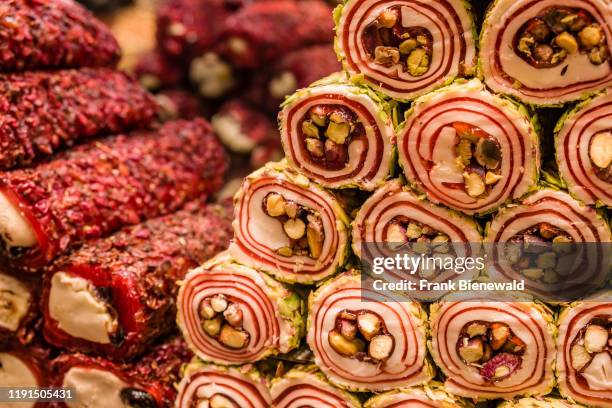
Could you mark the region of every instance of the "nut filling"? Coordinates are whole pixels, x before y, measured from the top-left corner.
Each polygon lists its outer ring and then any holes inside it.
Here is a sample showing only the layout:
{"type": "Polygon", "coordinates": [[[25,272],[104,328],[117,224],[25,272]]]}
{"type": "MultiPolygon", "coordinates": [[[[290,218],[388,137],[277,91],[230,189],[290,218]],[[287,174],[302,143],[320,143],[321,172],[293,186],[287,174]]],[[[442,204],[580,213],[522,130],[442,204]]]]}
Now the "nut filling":
{"type": "Polygon", "coordinates": [[[277,249],[276,251],[279,255],[287,257],[294,256],[309,256],[314,259],[318,259],[321,254],[323,246],[324,238],[323,224],[319,215],[311,210],[292,201],[285,199],[281,194],[275,193],[270,193],[263,199],[263,210],[269,216],[277,219],[282,223],[285,234],[289,237],[290,241],[289,246],[285,246],[277,249]]]}
{"type": "Polygon", "coordinates": [[[612,130],[606,130],[596,134],[591,140],[589,147],[589,157],[593,166],[596,176],[604,182],[612,184],[612,130]]]}
{"type": "Polygon", "coordinates": [[[599,371],[600,367],[593,367],[595,357],[600,354],[605,354],[612,355],[612,316],[608,315],[600,315],[594,317],[588,324],[579,331],[572,343],[570,353],[570,363],[573,369],[577,371],[578,378],[583,379],[583,375],[588,376],[592,370],[593,373],[599,371]]]}
{"type": "MultiPolygon", "coordinates": [[[[399,216],[394,218],[387,224],[384,237],[386,242],[393,245],[401,245],[400,249],[408,250],[417,255],[430,256],[434,258],[440,258],[441,261],[438,266],[442,266],[447,257],[453,257],[454,251],[450,243],[449,236],[417,221],[404,216],[399,216]]],[[[433,264],[425,263],[421,264],[418,271],[418,275],[423,278],[431,278],[439,272],[435,262],[433,264]]]]}
{"type": "Polygon", "coordinates": [[[543,282],[549,284],[554,284],[560,281],[560,276],[566,276],[570,274],[579,258],[577,249],[573,239],[562,230],[548,223],[540,223],[513,236],[504,246],[504,256],[514,269],[530,280],[543,282]]]}
{"type": "Polygon", "coordinates": [[[349,160],[348,147],[353,140],[360,139],[365,139],[365,129],[362,123],[358,121],[357,115],[352,111],[341,105],[316,105],[310,109],[308,115],[301,121],[302,149],[307,152],[310,159],[316,164],[331,170],[341,170],[349,160]]]}
{"type": "Polygon", "coordinates": [[[402,26],[401,10],[399,6],[385,9],[364,31],[362,38],[363,44],[371,60],[382,66],[389,67],[400,65],[402,70],[414,77],[422,76],[429,70],[432,58],[433,38],[428,29],[419,26],[407,27],[402,26]]]}
{"type": "Polygon", "coordinates": [[[501,147],[495,138],[490,135],[479,128],[462,122],[452,123],[457,135],[457,141],[455,145],[456,166],[462,171],[464,182],[456,187],[463,188],[469,196],[474,198],[485,197],[491,190],[503,177],[501,174],[501,168],[502,154],[501,147]]]}
{"type": "Polygon", "coordinates": [[[470,366],[479,368],[482,378],[489,383],[494,383],[509,377],[521,366],[522,356],[525,352],[526,345],[520,338],[515,335],[508,325],[498,322],[473,321],[465,325],[462,329],[456,346],[457,352],[464,363],[470,366]]]}
{"type": "Polygon", "coordinates": [[[219,393],[215,393],[207,399],[203,397],[198,398],[192,401],[191,408],[240,408],[236,401],[229,397],[223,394],[219,393]]]}
{"type": "Polygon", "coordinates": [[[366,310],[352,311],[348,310],[344,310],[337,315],[335,322],[335,328],[328,333],[328,341],[332,348],[338,353],[344,356],[356,359],[360,361],[375,364],[383,364],[390,357],[393,352],[395,342],[393,337],[387,330],[383,320],[380,316],[373,312],[366,310]]]}
{"type": "Polygon", "coordinates": [[[243,313],[238,303],[233,302],[223,294],[206,297],[201,303],[199,309],[199,313],[202,320],[202,328],[210,337],[214,338],[225,347],[238,350],[246,347],[250,341],[250,335],[243,327],[243,313]]]}
{"type": "Polygon", "coordinates": [[[610,61],[610,52],[605,35],[600,24],[596,22],[592,15],[583,9],[563,7],[553,7],[545,10],[538,16],[526,22],[517,33],[514,42],[514,48],[517,55],[536,68],[547,68],[557,66],[562,63],[570,54],[576,53],[587,54],[592,65],[600,65],[610,61]]]}

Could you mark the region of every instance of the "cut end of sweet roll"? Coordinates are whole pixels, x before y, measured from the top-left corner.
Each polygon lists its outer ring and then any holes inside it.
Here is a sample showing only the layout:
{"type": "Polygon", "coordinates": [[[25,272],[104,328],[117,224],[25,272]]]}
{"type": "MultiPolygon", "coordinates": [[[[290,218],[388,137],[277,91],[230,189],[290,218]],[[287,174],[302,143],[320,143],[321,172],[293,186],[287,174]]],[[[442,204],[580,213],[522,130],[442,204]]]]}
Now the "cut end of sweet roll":
{"type": "Polygon", "coordinates": [[[539,142],[535,124],[524,108],[487,91],[478,79],[467,81],[460,81],[417,99],[406,115],[406,120],[399,132],[398,139],[399,162],[410,184],[427,194],[428,199],[437,204],[442,204],[469,215],[490,213],[507,201],[518,198],[533,189],[537,180],[540,162],[539,142]]]}
{"type": "Polygon", "coordinates": [[[570,193],[584,203],[589,204],[612,206],[612,127],[610,123],[612,116],[612,92],[606,91],[591,99],[580,104],[574,109],[568,112],[557,125],[555,143],[556,158],[560,175],[567,184],[570,193]]]}
{"type": "Polygon", "coordinates": [[[356,0],[347,2],[337,11],[336,38],[337,51],[346,68],[352,76],[360,76],[370,85],[393,99],[411,100],[432,90],[457,77],[472,75],[476,56],[474,41],[474,25],[471,13],[466,7],[466,3],[460,0],[439,0],[423,3],[404,0],[390,4],[368,0],[356,0]]]}
{"type": "Polygon", "coordinates": [[[557,1],[553,0],[496,0],[490,9],[483,25],[480,49],[480,66],[487,86],[495,92],[511,95],[526,103],[536,105],[558,105],[578,99],[612,84],[612,71],[610,46],[612,39],[609,4],[604,0],[591,0],[580,2],[568,0],[557,1]]]}
{"type": "Polygon", "coordinates": [[[378,292],[362,288],[360,275],[352,271],[344,273],[320,286],[311,296],[309,303],[309,316],[307,341],[315,356],[316,363],[333,384],[351,391],[384,391],[403,386],[421,385],[429,381],[434,375],[434,370],[427,359],[425,314],[417,302],[399,302],[378,292]]]}
{"type": "Polygon", "coordinates": [[[449,295],[431,307],[430,323],[432,332],[430,348],[434,360],[446,376],[445,389],[453,394],[478,400],[514,397],[528,395],[545,395],[552,390],[554,383],[553,368],[555,349],[553,338],[554,329],[552,313],[542,306],[522,298],[514,300],[509,296],[481,296],[477,293],[449,295]]]}
{"type": "Polygon", "coordinates": [[[37,247],[38,242],[36,234],[29,220],[16,204],[4,193],[0,191],[0,235],[5,249],[8,253],[15,252],[19,253],[20,249],[37,247]]]}
{"type": "Polygon", "coordinates": [[[347,230],[348,218],[337,199],[330,193],[311,181],[305,176],[288,167],[284,162],[269,164],[246,177],[241,188],[235,196],[234,226],[235,238],[229,249],[231,256],[239,262],[273,275],[280,280],[295,283],[310,283],[319,281],[333,274],[344,264],[348,247],[348,235],[347,230]]]}
{"type": "Polygon", "coordinates": [[[258,361],[270,355],[289,352],[298,346],[304,330],[302,299],[287,286],[260,272],[232,261],[227,254],[223,253],[200,267],[191,271],[184,280],[178,295],[178,325],[191,348],[201,359],[221,364],[234,364],[258,361]]]}
{"type": "Polygon", "coordinates": [[[559,388],[562,395],[579,403],[589,406],[612,407],[612,398],[610,391],[612,384],[612,374],[610,370],[612,363],[610,352],[612,345],[612,306],[610,302],[611,292],[607,291],[580,301],[575,302],[564,308],[559,317],[559,332],[557,338],[557,362],[556,366],[559,388]]]}
{"type": "Polygon", "coordinates": [[[280,115],[281,139],[289,163],[318,183],[329,188],[355,187],[366,190],[372,190],[389,176],[391,168],[392,152],[395,141],[391,115],[376,95],[360,87],[339,82],[313,86],[299,91],[287,100],[280,115]]]}

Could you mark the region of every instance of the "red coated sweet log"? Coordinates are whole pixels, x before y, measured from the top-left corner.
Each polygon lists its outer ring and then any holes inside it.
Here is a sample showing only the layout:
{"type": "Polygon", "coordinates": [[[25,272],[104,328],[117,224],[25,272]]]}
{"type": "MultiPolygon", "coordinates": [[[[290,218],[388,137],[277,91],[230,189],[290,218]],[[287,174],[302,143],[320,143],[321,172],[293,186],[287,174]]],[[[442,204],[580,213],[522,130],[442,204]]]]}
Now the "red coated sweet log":
{"type": "Polygon", "coordinates": [[[297,2],[286,0],[257,2],[246,6],[228,18],[222,31],[221,36],[223,43],[220,48],[222,54],[238,67],[243,68],[257,68],[270,61],[274,61],[279,58],[289,50],[294,50],[305,46],[324,43],[330,43],[333,37],[333,22],[331,16],[333,10],[324,2],[317,0],[302,2],[297,2]]]}
{"type": "Polygon", "coordinates": [[[114,66],[120,57],[119,45],[109,30],[88,11],[83,7],[71,0],[55,1],[31,0],[5,0],[0,6],[0,71],[15,71],[54,68],[62,68],[92,66],[114,66]]]}
{"type": "Polygon", "coordinates": [[[227,148],[236,153],[250,153],[258,146],[271,141],[277,139],[278,133],[273,122],[263,113],[257,110],[246,102],[240,99],[232,99],[222,105],[219,110],[213,117],[211,122],[216,133],[227,148]]]}
{"type": "Polygon", "coordinates": [[[205,116],[206,108],[210,108],[210,106],[204,106],[198,98],[192,94],[184,90],[176,88],[165,90],[155,95],[156,100],[160,106],[160,116],[162,120],[181,119],[194,119],[201,116],[205,116]]]}
{"type": "Polygon", "coordinates": [[[323,45],[316,45],[292,51],[286,54],[270,69],[262,72],[255,79],[253,84],[247,93],[247,99],[262,106],[273,115],[277,113],[279,107],[284,99],[298,89],[303,88],[320,79],[341,70],[341,65],[335,53],[328,43],[323,45]]]}
{"type": "Polygon", "coordinates": [[[131,78],[120,72],[105,68],[95,69],[86,68],[79,70],[69,70],[54,72],[32,72],[0,76],[0,168],[6,169],[18,165],[30,164],[34,159],[53,154],[59,147],[71,145],[76,141],[99,135],[119,133],[128,129],[144,127],[155,118],[157,107],[153,98],[131,78]]]}
{"type": "Polygon", "coordinates": [[[227,247],[232,234],[230,211],[218,206],[208,206],[193,202],[186,209],[124,229],[109,237],[86,244],[74,252],[59,259],[45,276],[41,306],[44,317],[44,337],[53,345],[71,350],[96,354],[112,359],[126,359],[142,353],[153,341],[174,329],[174,317],[176,313],[175,298],[178,290],[176,282],[184,277],[188,270],[193,268],[227,247]]]}
{"type": "Polygon", "coordinates": [[[248,364],[240,366],[232,366],[228,367],[206,364],[196,358],[182,370],[183,377],[178,387],[178,393],[175,403],[175,408],[209,407],[267,408],[273,406],[271,397],[268,389],[269,383],[266,377],[254,365],[248,364]]]}
{"type": "Polygon", "coordinates": [[[134,74],[143,86],[151,90],[155,90],[161,88],[175,87],[182,83],[186,78],[186,74],[180,65],[158,50],[154,50],[143,55],[138,61],[134,69],[134,74]]]}
{"type": "MultiPolygon", "coordinates": [[[[2,370],[1,383],[2,387],[33,387],[37,388],[50,386],[50,376],[47,368],[49,360],[53,357],[50,349],[38,342],[25,346],[16,341],[13,341],[0,346],[0,366],[2,370]]],[[[40,402],[28,406],[34,408],[42,408],[47,406],[47,404],[40,402]]]]}
{"type": "Polygon", "coordinates": [[[43,266],[76,245],[108,234],[124,226],[133,224],[177,210],[188,201],[214,192],[221,184],[227,164],[225,155],[208,122],[202,119],[168,122],[155,131],[136,132],[130,135],[121,135],[83,145],[58,156],[53,160],[31,168],[0,174],[0,197],[5,215],[0,226],[5,252],[15,265],[32,269],[43,266]]]}
{"type": "Polygon", "coordinates": [[[206,50],[211,48],[219,37],[222,23],[230,13],[225,0],[167,0],[157,10],[157,43],[159,47],[165,54],[188,61],[192,58],[201,54],[206,50]]]}
{"type": "MultiPolygon", "coordinates": [[[[53,386],[74,388],[77,404],[87,401],[88,406],[97,406],[120,407],[124,406],[152,408],[167,408],[171,407],[176,396],[176,391],[173,385],[179,378],[179,372],[181,365],[189,361],[192,355],[180,338],[176,337],[154,347],[147,355],[135,362],[122,364],[112,362],[100,357],[93,357],[78,353],[61,355],[51,362],[53,386]]],[[[63,408],[68,405],[62,403],[53,403],[53,408],[63,408]]]]}

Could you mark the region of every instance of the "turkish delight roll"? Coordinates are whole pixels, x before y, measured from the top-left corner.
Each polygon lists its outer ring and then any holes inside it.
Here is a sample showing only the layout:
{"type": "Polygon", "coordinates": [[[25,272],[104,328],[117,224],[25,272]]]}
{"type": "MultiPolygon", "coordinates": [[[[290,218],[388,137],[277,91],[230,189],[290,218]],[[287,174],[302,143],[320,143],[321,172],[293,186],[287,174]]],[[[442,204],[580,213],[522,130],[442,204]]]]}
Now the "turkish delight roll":
{"type": "Polygon", "coordinates": [[[176,312],[175,297],[178,289],[175,281],[183,278],[189,269],[194,267],[226,248],[231,237],[231,225],[228,211],[216,206],[206,206],[194,203],[184,210],[124,229],[111,236],[84,245],[70,254],[60,258],[45,275],[42,303],[45,339],[54,345],[71,350],[101,355],[111,359],[128,359],[143,352],[154,341],[174,329],[173,319],[176,312]]]}
{"type": "Polygon", "coordinates": [[[309,406],[320,408],[359,408],[362,406],[359,400],[353,395],[335,387],[328,382],[324,375],[320,372],[316,366],[312,365],[310,366],[296,366],[279,378],[275,378],[272,382],[270,390],[273,401],[273,406],[277,408],[289,408],[309,406]]]}
{"type": "Polygon", "coordinates": [[[554,383],[553,369],[555,358],[555,347],[553,337],[555,329],[552,313],[543,305],[521,298],[514,299],[496,294],[496,298],[486,295],[457,293],[447,296],[430,308],[431,335],[430,350],[437,365],[445,375],[445,390],[453,394],[478,400],[509,398],[526,395],[545,395],[552,390],[554,383]]]}
{"type": "Polygon", "coordinates": [[[596,204],[612,207],[612,91],[608,90],[580,104],[563,116],[556,127],[555,149],[559,173],[566,183],[571,194],[586,204],[596,204]]]}
{"type": "Polygon", "coordinates": [[[409,182],[418,189],[426,193],[429,200],[468,214],[480,214],[492,211],[508,200],[519,198],[535,186],[538,178],[540,151],[536,124],[526,110],[513,102],[499,97],[487,91],[478,79],[468,81],[460,81],[417,99],[406,115],[406,119],[398,135],[399,161],[409,182]]]}
{"type": "Polygon", "coordinates": [[[473,408],[472,404],[460,398],[453,396],[445,391],[442,384],[437,382],[432,382],[423,387],[403,388],[387,392],[371,397],[364,405],[365,408],[473,408]]]}
{"type": "MultiPolygon", "coordinates": [[[[427,257],[432,259],[431,263],[421,262],[414,274],[409,271],[387,270],[388,277],[399,280],[413,281],[417,285],[422,278],[432,282],[444,282],[454,279],[470,279],[479,274],[477,265],[460,266],[462,270],[458,270],[453,258],[477,258],[482,250],[481,246],[482,238],[479,226],[472,218],[441,206],[437,206],[425,200],[406,187],[398,180],[390,180],[366,200],[358,212],[352,224],[352,244],[353,252],[366,263],[380,257],[394,257],[397,253],[405,254],[413,258],[427,257]]],[[[435,292],[415,291],[410,295],[415,298],[433,300],[436,296],[435,292]]]]}
{"type": "Polygon", "coordinates": [[[418,302],[401,302],[381,292],[377,293],[362,287],[359,273],[348,271],[324,283],[310,296],[307,342],[314,354],[316,363],[334,385],[353,391],[382,391],[427,383],[434,376],[434,370],[427,358],[426,334],[427,330],[426,314],[418,302]]]}
{"type": "Polygon", "coordinates": [[[389,175],[391,171],[395,141],[395,136],[389,107],[376,94],[361,87],[341,82],[335,83],[331,79],[298,91],[287,99],[279,116],[282,143],[289,163],[313,180],[328,188],[356,187],[366,190],[372,190],[381,184],[389,175]]]}
{"type": "Polygon", "coordinates": [[[550,188],[544,188],[525,197],[520,204],[512,205],[502,208],[493,218],[486,228],[485,241],[485,248],[488,254],[486,266],[489,274],[494,281],[524,281],[525,289],[539,298],[553,302],[572,301],[592,292],[609,279],[609,263],[612,255],[611,248],[612,237],[610,228],[606,221],[596,210],[581,203],[563,191],[550,188]]]}
{"type": "Polygon", "coordinates": [[[254,362],[278,353],[286,353],[297,347],[304,332],[303,303],[299,295],[289,287],[260,272],[246,266],[233,262],[227,253],[223,253],[198,268],[191,271],[182,282],[178,297],[178,324],[185,338],[194,352],[203,360],[223,364],[236,364],[254,362]]]}
{"type": "Polygon", "coordinates": [[[499,404],[497,408],[580,408],[583,406],[568,401],[556,398],[548,397],[541,397],[537,398],[523,398],[515,400],[509,401],[505,401],[499,404]]]}
{"type": "Polygon", "coordinates": [[[474,22],[467,2],[460,0],[396,0],[392,1],[370,0],[349,0],[336,11],[336,51],[350,75],[360,78],[390,97],[402,100],[410,100],[425,94],[459,76],[473,75],[476,57],[474,22]]]}
{"type": "Polygon", "coordinates": [[[108,234],[124,226],[136,224],[145,220],[175,211],[192,199],[214,193],[220,186],[227,163],[222,147],[205,120],[198,119],[191,121],[175,121],[166,123],[156,130],[138,132],[128,135],[120,135],[78,146],[34,167],[0,174],[0,200],[2,211],[0,226],[3,251],[16,266],[32,269],[40,268],[70,249],[82,243],[108,234]]]}
{"type": "Polygon", "coordinates": [[[178,395],[175,401],[175,408],[212,407],[268,408],[272,406],[272,400],[268,388],[268,382],[265,376],[252,365],[248,364],[243,366],[225,367],[205,364],[195,359],[183,369],[183,377],[178,387],[178,395]]]}
{"type": "Polygon", "coordinates": [[[239,262],[273,275],[280,280],[289,282],[308,283],[319,281],[337,272],[346,260],[349,242],[347,228],[349,219],[336,197],[283,163],[283,162],[269,164],[246,177],[241,188],[235,196],[234,225],[235,238],[230,247],[230,254],[239,262]]]}
{"type": "Polygon", "coordinates": [[[612,84],[612,66],[610,62],[610,42],[612,38],[612,14],[608,0],[495,0],[489,10],[482,28],[480,47],[480,66],[486,85],[495,92],[511,95],[528,104],[541,105],[558,105],[575,100],[612,84]]]}
{"type": "Polygon", "coordinates": [[[612,396],[610,392],[612,385],[612,377],[610,371],[612,364],[612,312],[611,293],[608,291],[571,304],[562,310],[558,320],[559,330],[557,338],[557,363],[556,367],[559,387],[561,394],[569,399],[588,406],[607,408],[612,407],[612,396]]]}

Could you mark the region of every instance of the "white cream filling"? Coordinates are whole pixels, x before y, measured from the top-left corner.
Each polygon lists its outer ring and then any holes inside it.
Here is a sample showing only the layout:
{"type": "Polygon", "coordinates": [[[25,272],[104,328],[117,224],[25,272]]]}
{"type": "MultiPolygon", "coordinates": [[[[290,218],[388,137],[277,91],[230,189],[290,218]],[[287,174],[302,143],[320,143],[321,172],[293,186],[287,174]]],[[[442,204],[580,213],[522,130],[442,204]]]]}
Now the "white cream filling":
{"type": "Polygon", "coordinates": [[[598,391],[607,391],[612,390],[612,358],[608,352],[602,352],[595,355],[590,363],[583,372],[582,375],[588,383],[590,389],[598,391]]]}
{"type": "Polygon", "coordinates": [[[34,247],[37,243],[36,236],[30,224],[16,206],[10,202],[4,194],[0,193],[0,233],[7,247],[34,247]]]}
{"type": "Polygon", "coordinates": [[[243,133],[242,130],[241,123],[229,114],[217,114],[212,117],[211,122],[213,128],[225,146],[237,153],[249,153],[255,148],[256,142],[243,133]]]}
{"type": "MultiPolygon", "coordinates": [[[[0,353],[0,387],[35,387],[39,386],[38,382],[35,376],[28,366],[28,365],[14,355],[7,353],[0,353]]],[[[0,407],[5,408],[30,408],[34,406],[34,402],[22,403],[0,403],[0,407]]]]}
{"type": "Polygon", "coordinates": [[[68,408],[98,408],[102,407],[125,408],[130,408],[129,405],[123,403],[120,397],[120,391],[129,385],[110,372],[97,369],[91,369],[80,367],[76,367],[68,370],[64,377],[62,386],[74,389],[75,397],[72,401],[66,401],[68,408]]]}
{"type": "Polygon", "coordinates": [[[0,326],[11,331],[16,331],[19,327],[20,322],[27,313],[29,309],[31,300],[31,295],[27,286],[17,279],[9,275],[0,273],[0,326]]]}
{"type": "Polygon", "coordinates": [[[49,295],[49,309],[50,315],[57,323],[59,328],[74,337],[102,344],[107,344],[111,342],[109,334],[115,331],[118,323],[109,311],[107,305],[94,294],[94,289],[88,280],[78,277],[69,275],[63,272],[59,272],[54,274],[51,280],[51,287],[49,295]]]}

